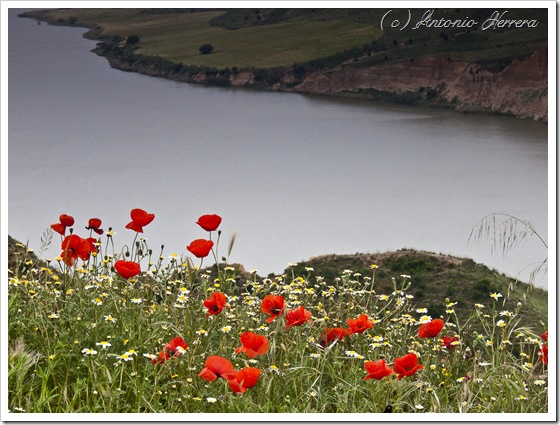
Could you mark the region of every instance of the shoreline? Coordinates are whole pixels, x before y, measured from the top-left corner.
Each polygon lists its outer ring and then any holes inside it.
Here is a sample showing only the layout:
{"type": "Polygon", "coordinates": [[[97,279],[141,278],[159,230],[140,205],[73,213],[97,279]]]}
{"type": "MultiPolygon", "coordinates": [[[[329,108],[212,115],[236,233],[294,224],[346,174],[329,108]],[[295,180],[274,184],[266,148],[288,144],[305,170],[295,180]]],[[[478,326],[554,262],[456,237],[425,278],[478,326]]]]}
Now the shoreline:
{"type": "Polygon", "coordinates": [[[79,22],[56,21],[44,15],[33,13],[19,15],[57,26],[71,26],[87,29],[82,37],[99,41],[92,52],[107,59],[111,68],[180,82],[219,87],[241,87],[259,90],[317,95],[335,98],[350,98],[398,104],[427,106],[446,109],[464,113],[494,114],[548,123],[548,45],[542,46],[526,58],[513,60],[506,68],[495,70],[493,66],[440,57],[434,55],[420,56],[413,60],[364,66],[355,64],[367,59],[365,55],[346,60],[333,67],[308,71],[296,64],[288,67],[243,69],[232,68],[218,69],[172,62],[159,56],[148,56],[137,53],[137,46],[125,44],[122,36],[102,36],[103,28],[96,24],[86,25],[79,22]]]}

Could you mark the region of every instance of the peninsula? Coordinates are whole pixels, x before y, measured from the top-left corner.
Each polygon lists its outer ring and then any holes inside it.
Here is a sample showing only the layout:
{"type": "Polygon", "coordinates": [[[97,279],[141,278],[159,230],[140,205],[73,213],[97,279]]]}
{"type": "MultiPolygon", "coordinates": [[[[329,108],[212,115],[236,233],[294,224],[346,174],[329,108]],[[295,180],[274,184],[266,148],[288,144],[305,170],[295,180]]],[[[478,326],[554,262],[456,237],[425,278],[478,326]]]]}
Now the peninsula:
{"type": "Polygon", "coordinates": [[[449,108],[457,111],[494,113],[547,122],[548,115],[548,26],[546,9],[516,9],[512,11],[485,9],[388,10],[380,9],[59,9],[27,12],[20,15],[57,25],[83,26],[89,28],[84,37],[99,40],[94,52],[107,58],[112,67],[183,82],[352,97],[449,108]],[[396,28],[396,22],[410,22],[407,27],[396,28]],[[212,47],[208,52],[202,46],[212,47]]]}

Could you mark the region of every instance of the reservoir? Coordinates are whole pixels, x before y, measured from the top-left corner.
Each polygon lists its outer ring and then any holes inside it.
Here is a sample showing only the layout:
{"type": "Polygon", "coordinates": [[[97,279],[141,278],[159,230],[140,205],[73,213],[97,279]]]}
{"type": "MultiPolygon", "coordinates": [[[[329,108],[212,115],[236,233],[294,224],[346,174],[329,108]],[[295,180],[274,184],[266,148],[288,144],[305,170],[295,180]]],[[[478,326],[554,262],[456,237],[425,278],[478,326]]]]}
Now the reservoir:
{"type": "MultiPolygon", "coordinates": [[[[494,212],[506,213],[530,222],[546,242],[548,229],[548,145],[546,124],[499,116],[466,114],[446,110],[293,94],[190,85],[111,69],[105,59],[90,52],[96,42],[82,38],[84,29],[38,25],[35,20],[17,17],[18,10],[9,10],[9,129],[8,234],[39,251],[41,235],[64,213],[76,218],[75,233],[85,238],[88,218],[99,217],[103,228],[113,227],[115,245],[131,244],[135,233],[125,228],[132,208],[141,208],[157,216],[142,234],[157,254],[164,243],[164,255],[189,255],[185,248],[192,240],[208,236],[196,223],[199,215],[216,213],[223,217],[220,256],[226,252],[229,235],[236,230],[237,238],[230,259],[263,275],[282,272],[288,264],[324,254],[373,253],[408,248],[469,257],[509,275],[526,281],[533,266],[547,257],[546,247],[534,236],[504,257],[499,249],[492,253],[489,240],[469,241],[469,235],[481,218],[494,212]]],[[[60,238],[57,233],[42,258],[54,258],[60,254],[60,238]]],[[[546,279],[535,283],[547,288],[546,279]]]]}

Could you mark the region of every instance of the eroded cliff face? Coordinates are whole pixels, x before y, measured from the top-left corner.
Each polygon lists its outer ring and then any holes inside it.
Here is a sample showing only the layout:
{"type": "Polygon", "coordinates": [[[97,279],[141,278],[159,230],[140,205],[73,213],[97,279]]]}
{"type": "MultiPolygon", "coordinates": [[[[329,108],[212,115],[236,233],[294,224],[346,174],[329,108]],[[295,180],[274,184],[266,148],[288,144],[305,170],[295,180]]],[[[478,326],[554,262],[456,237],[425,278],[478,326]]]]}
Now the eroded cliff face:
{"type": "Polygon", "coordinates": [[[547,122],[548,112],[548,69],[547,46],[544,46],[523,60],[516,60],[502,70],[495,70],[483,65],[433,56],[423,57],[410,61],[391,64],[357,68],[343,66],[338,69],[317,72],[307,75],[304,80],[293,88],[293,91],[334,95],[357,95],[366,97],[382,94],[393,96],[410,94],[409,98],[411,103],[421,103],[448,106],[457,110],[502,113],[547,122]]]}
{"type": "MultiPolygon", "coordinates": [[[[513,115],[517,117],[547,122],[548,116],[548,46],[545,45],[523,60],[515,60],[504,69],[496,69],[495,65],[485,65],[433,56],[427,56],[404,62],[366,66],[356,66],[352,64],[344,64],[335,68],[313,72],[297,77],[288,67],[273,84],[252,70],[240,70],[227,76],[220,73],[209,73],[205,71],[183,72],[144,61],[123,60],[120,56],[108,55],[111,67],[190,83],[238,86],[338,96],[351,96],[416,104],[430,105],[450,108],[460,111],[483,112],[513,115]]],[[[106,54],[96,49],[97,54],[106,54]]]]}

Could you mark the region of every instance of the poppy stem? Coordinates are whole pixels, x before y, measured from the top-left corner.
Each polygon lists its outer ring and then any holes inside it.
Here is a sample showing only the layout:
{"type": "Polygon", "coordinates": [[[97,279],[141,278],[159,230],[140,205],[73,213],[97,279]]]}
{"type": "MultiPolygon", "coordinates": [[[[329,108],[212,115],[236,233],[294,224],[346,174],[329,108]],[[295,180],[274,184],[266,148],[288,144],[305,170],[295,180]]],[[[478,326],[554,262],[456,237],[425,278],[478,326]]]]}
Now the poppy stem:
{"type": "MultiPolygon", "coordinates": [[[[221,232],[222,231],[218,231],[218,234],[215,246],[215,250],[213,246],[212,251],[212,252],[215,262],[217,270],[217,274],[219,277],[220,271],[218,258],[218,249],[221,232]]],[[[211,231],[210,233],[210,241],[211,239],[211,231]]]]}
{"type": "Polygon", "coordinates": [[[136,232],[135,235],[131,248],[131,257],[130,257],[133,262],[134,260],[134,250],[136,243],[137,238],[138,236],[138,232],[136,232]]]}

